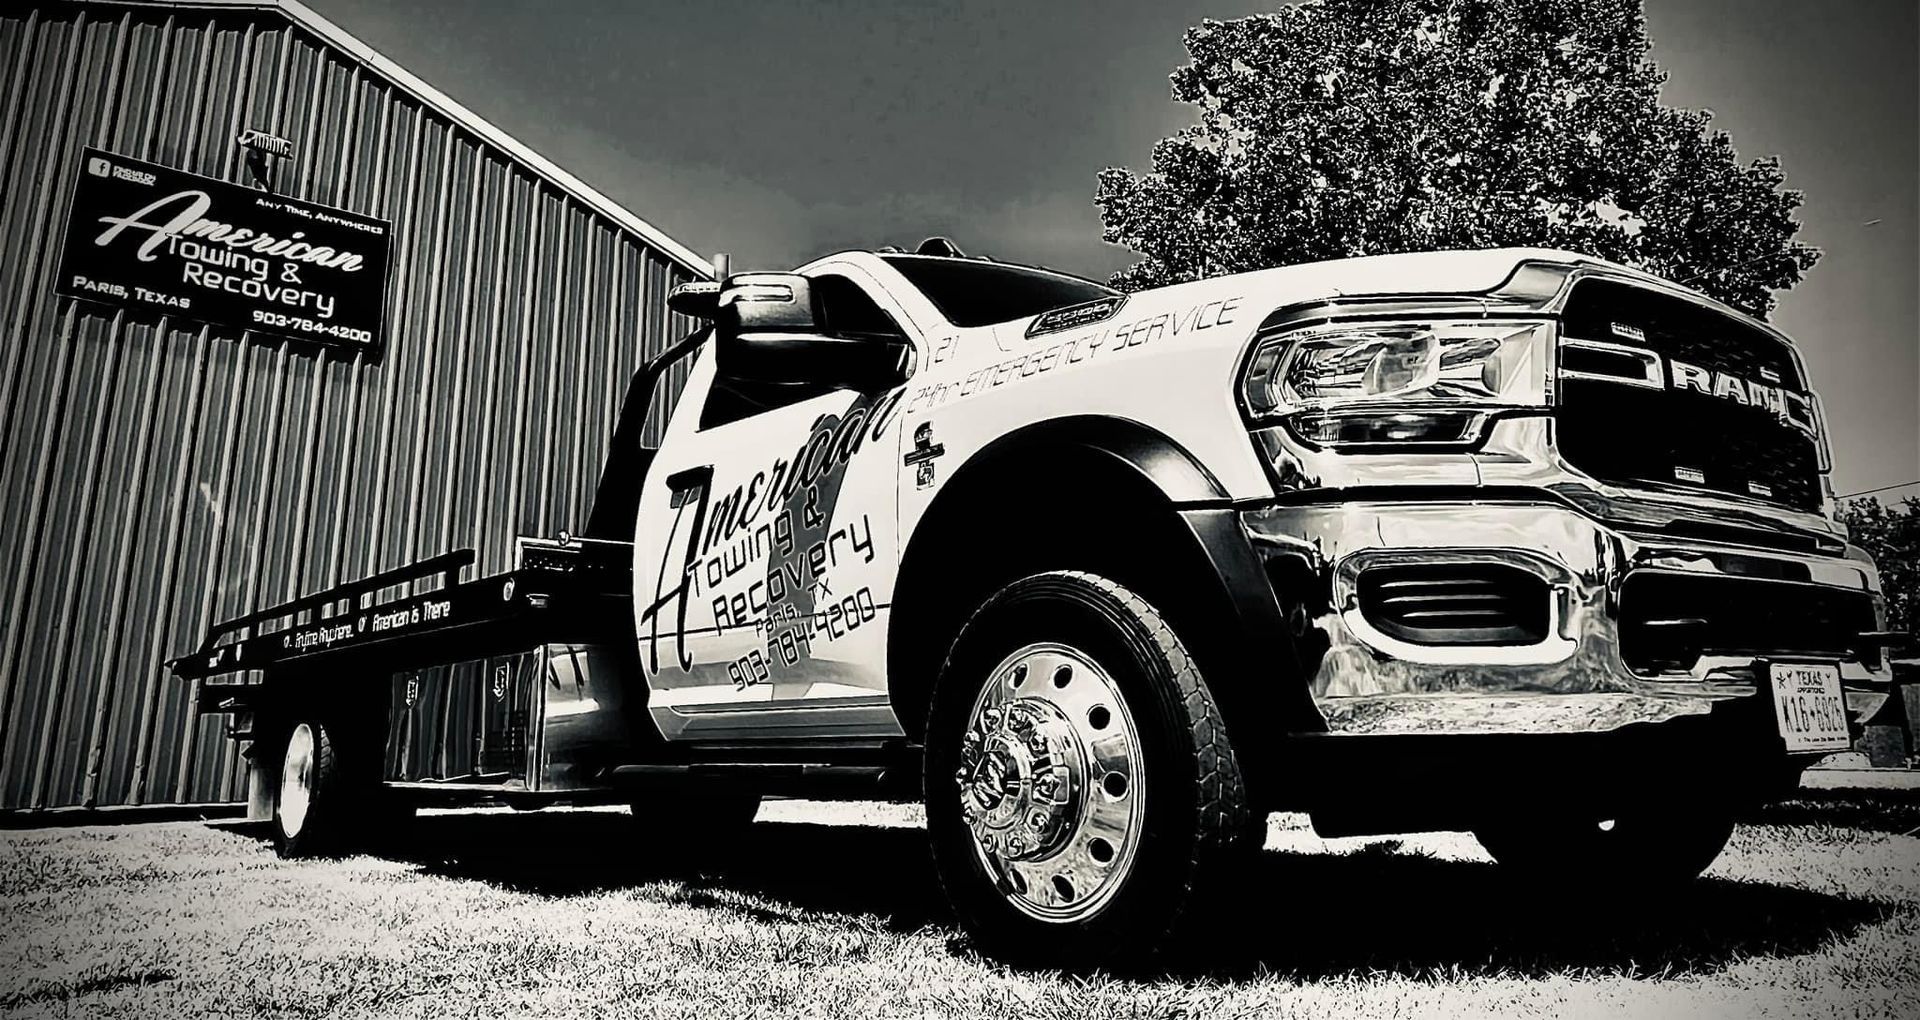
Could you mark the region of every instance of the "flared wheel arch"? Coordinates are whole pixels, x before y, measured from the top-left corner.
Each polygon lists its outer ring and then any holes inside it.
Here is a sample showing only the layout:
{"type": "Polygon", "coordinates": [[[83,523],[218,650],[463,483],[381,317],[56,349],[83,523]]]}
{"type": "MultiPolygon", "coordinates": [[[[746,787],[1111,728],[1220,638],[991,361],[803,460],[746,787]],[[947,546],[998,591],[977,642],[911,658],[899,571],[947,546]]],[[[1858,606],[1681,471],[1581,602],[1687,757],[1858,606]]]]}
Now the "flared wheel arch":
{"type": "MultiPolygon", "coordinates": [[[[920,520],[903,553],[889,636],[890,697],[909,740],[921,741],[934,675],[969,614],[1006,583],[1046,569],[1086,570],[1113,578],[1161,605],[1210,676],[1247,678],[1219,685],[1216,694],[1228,726],[1277,732],[1321,728],[1298,666],[1270,580],[1246,539],[1225,490],[1188,451],[1151,427],[1122,419],[1079,417],[1048,421],[1002,436],[958,468],[920,520]],[[1041,506],[1008,505],[1008,493],[1032,491],[1034,479],[1045,478],[1061,495],[1041,506]]],[[[1246,765],[1256,785],[1265,764],[1256,754],[1246,765]]]]}

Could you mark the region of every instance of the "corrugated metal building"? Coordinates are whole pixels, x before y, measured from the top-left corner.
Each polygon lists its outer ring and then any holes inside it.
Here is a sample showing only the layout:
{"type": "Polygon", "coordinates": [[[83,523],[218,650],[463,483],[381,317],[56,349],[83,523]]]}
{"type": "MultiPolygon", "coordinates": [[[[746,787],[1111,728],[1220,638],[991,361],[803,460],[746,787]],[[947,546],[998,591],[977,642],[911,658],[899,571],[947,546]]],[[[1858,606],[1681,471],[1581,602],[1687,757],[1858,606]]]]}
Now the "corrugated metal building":
{"type": "Polygon", "coordinates": [[[0,809],[231,801],[244,797],[243,770],[218,721],[197,722],[187,687],[164,672],[164,659],[190,649],[208,623],[455,547],[474,546],[486,572],[510,566],[513,536],[577,529],[584,524],[616,405],[639,359],[692,328],[665,309],[670,286],[711,273],[708,263],[295,2],[146,3],[39,0],[0,18],[0,480],[0,809]],[[276,159],[275,194],[390,222],[382,335],[373,346],[337,347],[193,320],[176,311],[84,300],[55,293],[77,180],[112,166],[100,153],[245,184],[249,155],[236,138],[251,129],[292,141],[292,158],[276,159]]]}

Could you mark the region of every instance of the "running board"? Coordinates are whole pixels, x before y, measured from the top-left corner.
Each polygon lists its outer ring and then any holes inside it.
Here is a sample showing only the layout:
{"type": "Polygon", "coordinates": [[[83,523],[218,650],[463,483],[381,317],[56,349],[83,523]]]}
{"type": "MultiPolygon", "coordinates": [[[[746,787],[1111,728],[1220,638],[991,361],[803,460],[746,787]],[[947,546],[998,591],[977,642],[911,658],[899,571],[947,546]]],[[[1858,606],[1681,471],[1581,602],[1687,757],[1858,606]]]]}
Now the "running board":
{"type": "Polygon", "coordinates": [[[772,793],[813,797],[883,798],[890,796],[918,796],[918,774],[903,774],[906,770],[875,765],[854,765],[821,763],[702,762],[682,764],[638,764],[613,767],[604,775],[610,783],[640,785],[681,782],[712,783],[749,787],[772,793]]]}
{"type": "Polygon", "coordinates": [[[610,770],[609,776],[618,779],[660,778],[689,778],[707,776],[790,776],[806,778],[833,778],[878,780],[889,770],[880,766],[861,766],[814,763],[703,762],[688,764],[642,764],[619,766],[610,770]]]}

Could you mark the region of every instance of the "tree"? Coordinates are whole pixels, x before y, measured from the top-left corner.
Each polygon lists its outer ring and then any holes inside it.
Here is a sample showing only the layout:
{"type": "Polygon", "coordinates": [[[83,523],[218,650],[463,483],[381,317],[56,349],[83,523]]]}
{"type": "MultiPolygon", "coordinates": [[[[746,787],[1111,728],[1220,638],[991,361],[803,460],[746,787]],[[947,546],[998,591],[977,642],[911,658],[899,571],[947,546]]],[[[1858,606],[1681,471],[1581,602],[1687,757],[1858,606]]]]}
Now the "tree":
{"type": "Polygon", "coordinates": [[[1639,0],[1320,0],[1231,21],[1205,21],[1184,35],[1191,63],[1171,73],[1173,98],[1199,107],[1199,122],[1154,146],[1151,173],[1103,170],[1096,195],[1105,240],[1132,248],[1142,260],[1114,275],[1115,285],[1131,289],[1265,267],[1365,254],[1514,245],[1551,245],[1613,259],[1695,287],[1758,316],[1771,310],[1773,291],[1793,286],[1818,258],[1818,249],[1794,241],[1799,193],[1785,190],[1777,157],[1741,164],[1726,133],[1709,128],[1711,112],[1666,108],[1657,95],[1665,76],[1647,58],[1649,44],[1639,0]]]}
{"type": "Polygon", "coordinates": [[[1896,506],[1884,506],[1875,498],[1857,499],[1840,503],[1839,517],[1852,531],[1852,540],[1871,554],[1879,567],[1888,605],[1888,627],[1920,636],[1920,499],[1908,497],[1896,506]]]}

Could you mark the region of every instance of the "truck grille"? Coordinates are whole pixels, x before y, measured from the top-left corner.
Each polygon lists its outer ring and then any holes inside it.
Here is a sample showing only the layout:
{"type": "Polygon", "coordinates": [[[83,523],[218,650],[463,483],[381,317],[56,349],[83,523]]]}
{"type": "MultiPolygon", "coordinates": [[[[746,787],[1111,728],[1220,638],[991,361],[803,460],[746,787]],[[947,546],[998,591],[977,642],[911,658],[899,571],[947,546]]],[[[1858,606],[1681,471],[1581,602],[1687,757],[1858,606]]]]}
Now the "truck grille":
{"type": "Polygon", "coordinates": [[[1521,645],[1538,643],[1548,635],[1550,590],[1544,580],[1522,569],[1491,563],[1438,563],[1379,566],[1367,569],[1357,577],[1356,589],[1360,610],[1369,623],[1387,636],[1417,644],[1521,645]]]}
{"type": "Polygon", "coordinates": [[[1805,511],[1818,510],[1821,501],[1817,442],[1808,431],[1784,419],[1763,398],[1779,392],[1803,421],[1812,421],[1806,386],[1789,350],[1777,338],[1738,320],[1680,298],[1611,280],[1589,279],[1576,283],[1564,313],[1556,416],[1558,449],[1568,464],[1600,480],[1625,485],[1652,483],[1730,494],[1805,511]],[[1675,362],[1701,371],[1691,376],[1719,394],[1701,392],[1678,381],[1675,362]],[[1640,350],[1651,354],[1665,385],[1647,385],[1641,373],[1650,360],[1633,356],[1640,350]],[[1595,341],[1621,350],[1581,347],[1581,341],[1595,341]]]}
{"type": "Polygon", "coordinates": [[[1875,629],[1875,613],[1869,594],[1810,583],[1718,575],[1641,571],[1626,576],[1621,591],[1620,651],[1628,667],[1643,672],[1691,668],[1702,653],[1853,657],[1859,633],[1875,629]]]}

